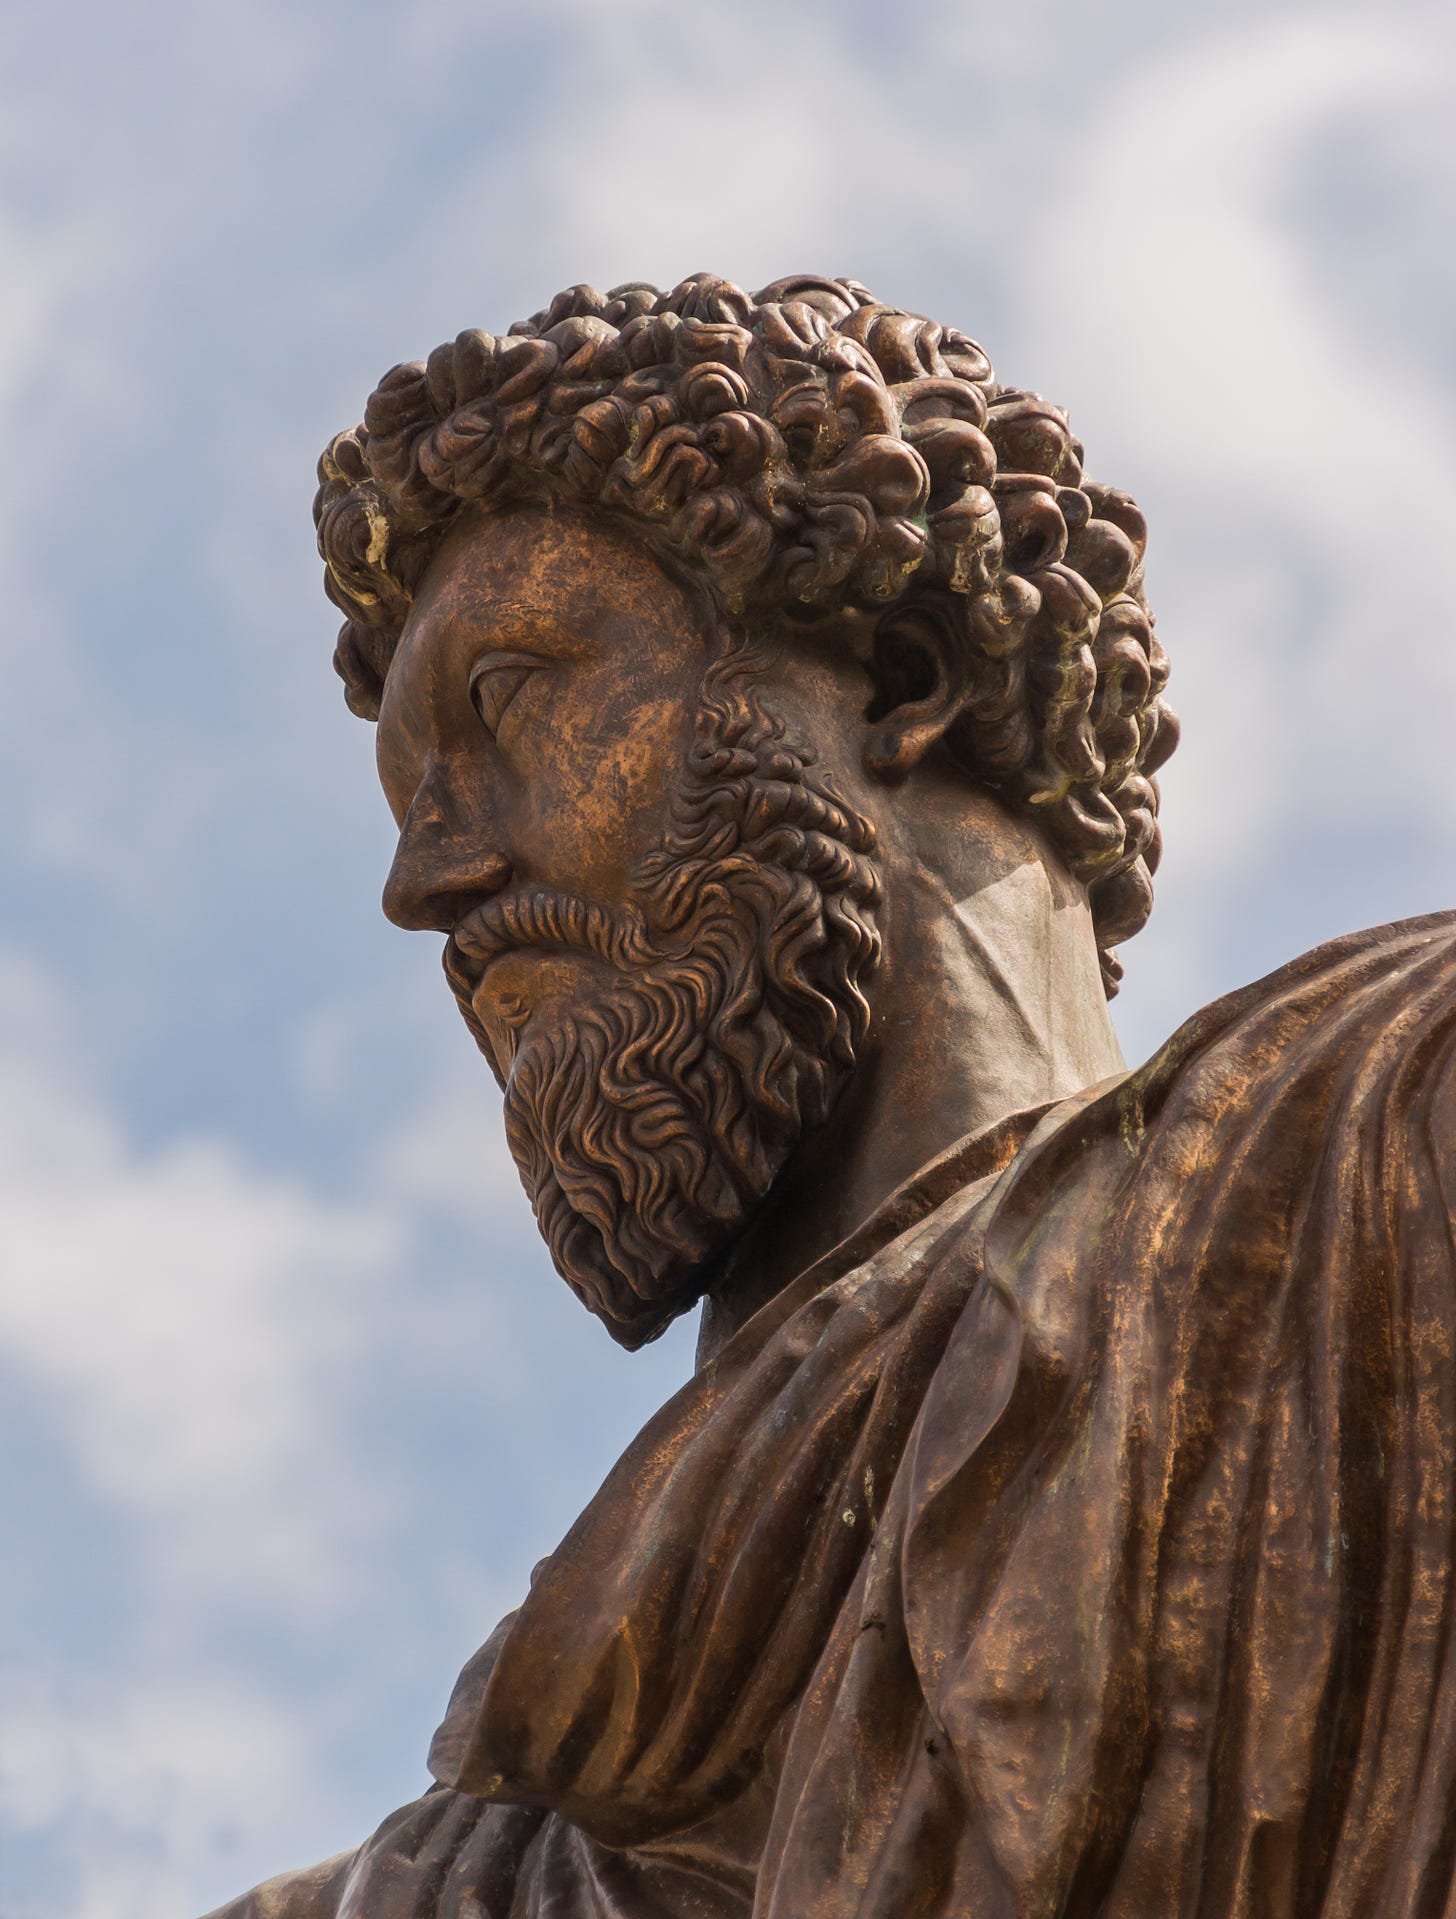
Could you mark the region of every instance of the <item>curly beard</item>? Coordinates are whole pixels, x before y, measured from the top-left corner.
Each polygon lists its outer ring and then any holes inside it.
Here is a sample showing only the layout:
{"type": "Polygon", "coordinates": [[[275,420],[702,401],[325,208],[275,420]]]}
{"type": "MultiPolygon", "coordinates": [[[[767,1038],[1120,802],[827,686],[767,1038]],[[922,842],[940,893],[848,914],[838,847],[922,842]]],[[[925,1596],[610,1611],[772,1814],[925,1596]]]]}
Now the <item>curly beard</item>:
{"type": "MultiPolygon", "coordinates": [[[[587,952],[606,962],[601,981],[527,1021],[504,1085],[507,1140],[557,1269],[620,1343],[632,1349],[648,1342],[703,1295],[713,1258],[728,1246],[804,1134],[824,1120],[851,1072],[871,1015],[863,989],[881,954],[873,913],[880,891],[872,826],[812,775],[813,753],[786,740],[783,726],[760,708],[750,682],[762,662],[736,649],[710,667],[700,693],[694,741],[670,802],[668,834],[636,876],[633,902],[623,909],[540,888],[491,900],[468,916],[468,951],[478,954],[527,947],[587,952]]],[[[484,1039],[447,955],[447,969],[478,1040],[484,1039]]]]}

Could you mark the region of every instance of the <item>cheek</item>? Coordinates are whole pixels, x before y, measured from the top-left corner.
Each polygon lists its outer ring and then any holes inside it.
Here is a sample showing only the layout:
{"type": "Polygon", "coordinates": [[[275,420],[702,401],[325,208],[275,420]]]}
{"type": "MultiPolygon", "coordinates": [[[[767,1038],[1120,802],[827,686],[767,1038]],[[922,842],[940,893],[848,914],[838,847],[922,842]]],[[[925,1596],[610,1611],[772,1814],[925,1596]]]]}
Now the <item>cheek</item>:
{"type": "Polygon", "coordinates": [[[671,796],[678,785],[692,737],[696,679],[690,694],[633,701],[629,696],[594,705],[589,696],[551,715],[529,742],[529,766],[522,764],[525,831],[542,876],[557,882],[621,889],[640,860],[660,843],[668,827],[671,796]]]}
{"type": "Polygon", "coordinates": [[[761,684],[766,704],[784,720],[790,738],[812,745],[816,775],[864,813],[878,806],[883,790],[865,776],[864,753],[868,730],[865,718],[876,692],[869,674],[851,657],[830,660],[801,648],[783,647],[761,684]]]}

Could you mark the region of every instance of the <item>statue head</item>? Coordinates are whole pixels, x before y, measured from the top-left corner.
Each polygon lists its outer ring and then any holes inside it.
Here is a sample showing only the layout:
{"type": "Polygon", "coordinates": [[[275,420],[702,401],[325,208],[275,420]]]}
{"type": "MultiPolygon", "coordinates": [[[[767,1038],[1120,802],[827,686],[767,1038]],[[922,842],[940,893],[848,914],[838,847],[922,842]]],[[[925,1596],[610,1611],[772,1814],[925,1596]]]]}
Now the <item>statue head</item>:
{"type": "Polygon", "coordinates": [[[475,331],[385,376],[358,427],[337,437],[321,459],[316,515],[329,595],[346,615],[335,658],[353,711],[379,721],[380,772],[402,834],[385,907],[398,922],[446,933],[445,968],[468,1025],[505,1089],[508,1139],[559,1271],[624,1344],[640,1345],[703,1294],[714,1267],[802,1143],[839,1111],[871,1040],[897,880],[928,833],[1032,841],[1085,902],[1108,995],[1121,973],[1113,949],[1146,921],[1159,848],[1155,772],[1176,742],[1162,655],[1141,590],[1144,521],[1127,496],[1088,480],[1064,414],[1034,394],[997,385],[983,351],[963,334],[879,303],[856,282],[788,278],[753,295],[703,275],[672,289],[573,287],[500,340],[475,331]]]}

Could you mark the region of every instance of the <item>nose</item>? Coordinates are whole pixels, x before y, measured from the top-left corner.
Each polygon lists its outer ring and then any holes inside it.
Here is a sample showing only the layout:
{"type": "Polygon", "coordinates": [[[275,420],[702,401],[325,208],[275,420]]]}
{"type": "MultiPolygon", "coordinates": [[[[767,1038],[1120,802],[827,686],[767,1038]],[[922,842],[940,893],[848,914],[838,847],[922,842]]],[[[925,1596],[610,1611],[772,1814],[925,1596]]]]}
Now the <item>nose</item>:
{"type": "Polygon", "coordinates": [[[500,890],[511,877],[511,866],[504,854],[490,845],[481,824],[464,827],[452,820],[436,794],[422,787],[406,816],[383,894],[383,913],[401,929],[451,932],[467,912],[500,890]]]}

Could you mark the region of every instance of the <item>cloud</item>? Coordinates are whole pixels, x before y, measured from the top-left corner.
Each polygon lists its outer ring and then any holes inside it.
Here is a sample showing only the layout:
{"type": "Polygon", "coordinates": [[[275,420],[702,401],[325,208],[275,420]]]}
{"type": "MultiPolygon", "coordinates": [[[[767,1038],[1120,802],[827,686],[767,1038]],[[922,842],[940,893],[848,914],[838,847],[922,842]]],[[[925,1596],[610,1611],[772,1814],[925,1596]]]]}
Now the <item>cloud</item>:
{"type": "MultiPolygon", "coordinates": [[[[131,1620],[118,1593],[91,1602],[110,1624],[110,1648],[89,1631],[30,1648],[25,1666],[0,1675],[0,1823],[8,1868],[0,1902],[15,1906],[14,1874],[34,1859],[50,1907],[72,1919],[183,1919],[267,1874],[360,1840],[395,1801],[422,1789],[425,1740],[455,1670],[520,1594],[527,1566],[574,1510],[538,1454],[568,1405],[593,1428],[586,1455],[623,1444],[635,1420],[600,1390],[601,1335],[562,1294],[553,1391],[518,1373],[543,1265],[489,1095],[449,1083],[380,1132],[377,1152],[348,1196],[334,1200],[258,1167],[227,1141],[192,1136],[140,1149],[78,1057],[61,994],[43,969],[0,952],[0,1211],[6,1219],[0,1359],[26,1386],[91,1502],[123,1522],[104,1579],[135,1594],[131,1620]],[[374,1763],[356,1758],[361,1726],[376,1740],[383,1703],[417,1672],[424,1707],[409,1736],[374,1763]],[[400,1280],[426,1257],[420,1209],[454,1217],[486,1257],[400,1280]],[[502,1409],[479,1433],[427,1425],[429,1382],[448,1382],[470,1400],[502,1409]],[[248,1663],[249,1640],[272,1621],[285,1665],[309,1668],[293,1682],[248,1663]],[[361,1688],[351,1650],[371,1605],[383,1615],[361,1688]],[[376,1785],[363,1811],[342,1784],[356,1767],[376,1785]],[[523,1506],[556,1505],[553,1520],[493,1524],[523,1506]],[[462,1527],[459,1485],[474,1480],[462,1527]]],[[[658,1392],[670,1389],[686,1356],[654,1355],[658,1392]]]]}
{"type": "MultiPolygon", "coordinates": [[[[72,1919],[183,1919],[270,1872],[358,1840],[396,1800],[422,1788],[424,1743],[455,1669],[519,1595],[528,1563],[549,1541],[496,1538],[484,1567],[475,1531],[440,1523],[450,1504],[448,1427],[418,1453],[390,1457],[392,1421],[432,1376],[509,1400],[509,1318],[493,1309],[493,1267],[400,1280],[426,1253],[420,1206],[454,1211],[477,1229],[506,1201],[524,1234],[528,1213],[488,1110],[452,1086],[396,1119],[352,1191],[337,1200],[257,1166],[227,1140],[194,1135],[140,1148],[79,1055],[63,995],[43,968],[0,950],[0,1213],[6,1221],[0,1306],[0,1357],[62,1449],[87,1502],[120,1522],[92,1609],[109,1629],[29,1645],[25,1664],[0,1675],[0,1830],[6,1834],[0,1904],[15,1906],[14,1874],[33,1860],[51,1907],[72,1919]],[[425,1706],[411,1736],[363,1772],[383,1785],[363,1812],[342,1788],[359,1735],[416,1669],[425,1706]],[[249,1664],[247,1649],[261,1630],[310,1671],[292,1682],[249,1664]],[[388,1643],[375,1645],[361,1690],[348,1649],[371,1607],[380,1610],[388,1643]],[[411,1592],[397,1561],[428,1565],[429,1593],[411,1592]]],[[[508,1441],[495,1440],[493,1459],[514,1469],[478,1489],[479,1522],[529,1491],[508,1441]]],[[[49,1486],[61,1522],[76,1495],[49,1486]]],[[[84,1562],[69,1577],[89,1586],[97,1569],[84,1562]]]]}
{"type": "Polygon", "coordinates": [[[221,1898],[261,1873],[256,1860],[293,1847],[300,1865],[323,1831],[347,1832],[327,1782],[327,1768],[303,1711],[260,1699],[255,1688],[229,1687],[203,1671],[184,1676],[150,1673],[138,1682],[43,1687],[11,1676],[0,1682],[0,1817],[9,1833],[8,1852],[31,1835],[60,1830],[69,1843],[62,1879],[68,1919],[195,1919],[200,1899],[221,1898]]]}
{"type": "MultiPolygon", "coordinates": [[[[203,1623],[225,1606],[234,1617],[336,1613],[367,1538],[389,1519],[389,1503],[354,1470],[341,1448],[339,1372],[359,1346],[361,1309],[399,1252],[401,1224],[377,1206],[332,1207],[297,1183],[262,1175],[226,1142],[198,1138],[138,1151],[75,1056],[60,995],[39,968],[0,956],[0,1216],[5,1217],[0,1356],[28,1390],[91,1502],[119,1518],[121,1557],[69,1571],[109,1629],[95,1645],[33,1643],[0,1680],[0,1807],[7,1911],[19,1897],[13,1876],[35,1855],[47,1894],[70,1919],[189,1919],[206,1884],[222,1892],[258,1876],[292,1844],[300,1861],[319,1848],[319,1832],[349,1835],[323,1754],[332,1722],[311,1693],[226,1676],[203,1623]],[[123,1622],[126,1590],[141,1596],[121,1660],[105,1648],[123,1622]]],[[[68,1521],[64,1487],[50,1487],[56,1523],[68,1521]]]]}
{"type": "Polygon", "coordinates": [[[35,967],[0,959],[0,1210],[6,1220],[5,1283],[0,1290],[0,1350],[43,1387],[84,1479],[105,1499],[122,1503],[182,1555],[173,1575],[266,1594],[283,1580],[295,1605],[305,1590],[331,1591],[343,1575],[341,1539],[320,1533],[314,1510],[296,1498],[299,1459],[332,1460],[339,1513],[357,1512],[333,1426],[337,1384],[360,1340],[374,1292],[400,1256],[406,1223],[380,1204],[329,1205],[298,1183],[260,1173],[226,1142],[199,1137],[138,1153],[67,1056],[63,1008],[52,985],[35,967]]]}
{"type": "Polygon", "coordinates": [[[1382,805],[1456,823],[1456,797],[1440,745],[1456,681],[1451,648],[1429,621],[1433,565],[1456,511],[1451,396],[1364,336],[1286,210],[1291,182],[1329,134],[1358,114],[1423,119],[1441,111],[1442,87],[1420,33],[1399,19],[1334,15],[1273,18],[1234,37],[1209,31],[1137,66],[1103,97],[1095,124],[1084,130],[1076,177],[1045,213],[1019,267],[1026,357],[1080,396],[1098,473],[1112,457],[1149,476],[1164,510],[1154,513],[1149,572],[1182,696],[1197,721],[1167,780],[1181,796],[1178,858],[1201,869],[1239,863],[1252,840],[1288,831],[1309,814],[1369,813],[1365,770],[1378,758],[1382,805]],[[1076,288],[1075,325],[1057,295],[1076,288]],[[1229,778],[1229,743],[1238,740],[1239,777],[1229,778]],[[1398,660],[1399,693],[1389,697],[1391,654],[1398,660]]]}

